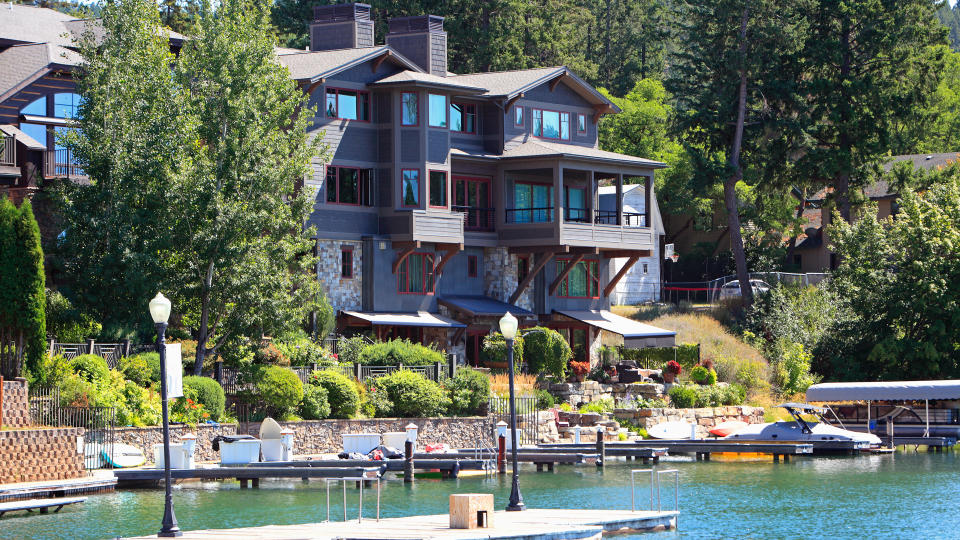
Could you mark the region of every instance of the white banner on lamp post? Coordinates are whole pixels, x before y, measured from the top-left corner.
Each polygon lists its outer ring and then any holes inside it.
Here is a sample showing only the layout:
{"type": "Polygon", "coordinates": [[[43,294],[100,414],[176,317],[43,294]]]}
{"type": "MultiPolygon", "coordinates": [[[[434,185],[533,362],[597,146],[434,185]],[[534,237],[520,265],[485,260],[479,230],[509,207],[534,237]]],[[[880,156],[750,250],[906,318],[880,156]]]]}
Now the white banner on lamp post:
{"type": "Polygon", "coordinates": [[[181,344],[178,343],[166,344],[165,357],[166,385],[168,398],[183,397],[183,374],[181,344]]]}

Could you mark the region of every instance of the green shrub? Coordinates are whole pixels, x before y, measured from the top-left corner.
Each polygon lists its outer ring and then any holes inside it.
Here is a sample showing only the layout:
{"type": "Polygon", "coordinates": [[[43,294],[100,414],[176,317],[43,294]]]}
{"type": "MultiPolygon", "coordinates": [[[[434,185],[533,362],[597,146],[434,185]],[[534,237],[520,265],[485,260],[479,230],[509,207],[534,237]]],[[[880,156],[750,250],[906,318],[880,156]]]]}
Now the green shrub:
{"type": "Polygon", "coordinates": [[[338,361],[342,363],[348,363],[355,364],[360,362],[360,353],[365,347],[371,344],[370,339],[359,335],[348,338],[344,338],[339,341],[338,348],[338,361]]]}
{"type": "Polygon", "coordinates": [[[282,415],[288,413],[300,403],[303,397],[303,385],[296,373],[289,369],[278,366],[270,366],[262,369],[261,378],[256,384],[258,396],[265,404],[271,412],[282,415]]]}
{"type": "Polygon", "coordinates": [[[386,392],[388,399],[394,404],[389,416],[402,418],[407,417],[430,417],[442,415],[450,406],[450,400],[440,385],[417,373],[407,370],[397,370],[390,374],[372,379],[368,385],[379,391],[386,392]]]}
{"type": "Polygon", "coordinates": [[[456,415],[473,415],[480,414],[484,406],[489,403],[490,391],[490,379],[484,374],[468,368],[460,368],[454,378],[447,382],[447,386],[451,400],[451,412],[456,415]]]}
{"type": "Polygon", "coordinates": [[[286,366],[290,365],[290,359],[282,353],[278,347],[272,343],[268,343],[258,349],[257,349],[254,355],[254,360],[257,364],[268,365],[277,365],[286,366]]]}
{"type": "Polygon", "coordinates": [[[48,334],[54,336],[57,341],[65,343],[81,343],[90,338],[98,337],[102,329],[102,325],[86,314],[80,313],[66,297],[58,291],[47,288],[46,293],[46,330],[48,334]]]}
{"type": "Polygon", "coordinates": [[[160,361],[159,354],[155,352],[146,352],[124,358],[120,360],[118,368],[124,375],[127,379],[132,381],[143,387],[148,387],[153,383],[159,383],[160,379],[160,361]]]}
{"type": "MultiPolygon", "coordinates": [[[[500,333],[495,333],[485,337],[481,354],[484,363],[498,363],[505,366],[508,362],[506,340],[500,333]]],[[[515,371],[519,373],[521,371],[524,360],[524,338],[518,335],[514,342],[514,359],[515,371]]]]}
{"type": "Polygon", "coordinates": [[[775,383],[781,392],[787,395],[805,392],[809,386],[817,382],[818,378],[810,372],[812,360],[812,356],[801,343],[790,342],[784,339],[780,339],[767,348],[775,383]]]}
{"type": "Polygon", "coordinates": [[[694,407],[698,396],[697,389],[691,386],[679,385],[674,385],[669,392],[670,401],[673,407],[678,408],[689,408],[694,407]]]}
{"type": "Polygon", "coordinates": [[[324,347],[314,342],[307,338],[303,337],[294,340],[279,342],[276,343],[276,347],[283,356],[289,358],[290,364],[294,366],[307,366],[312,364],[316,364],[320,366],[327,366],[335,364],[335,360],[324,347]]]}
{"type": "Polygon", "coordinates": [[[330,405],[332,418],[350,418],[355,416],[360,405],[360,395],[353,381],[341,373],[330,370],[316,371],[311,374],[309,380],[309,384],[322,387],[328,392],[328,401],[330,405]]]}
{"type": "Polygon", "coordinates": [[[612,412],[614,408],[614,403],[613,399],[609,397],[606,397],[599,400],[593,401],[580,407],[579,412],[582,413],[605,413],[612,412]]]}
{"type": "Polygon", "coordinates": [[[213,421],[220,421],[225,409],[225,394],[221,385],[215,380],[209,377],[187,376],[182,378],[185,394],[189,388],[196,392],[196,400],[205,407],[210,414],[213,421]]]}
{"type": "Polygon", "coordinates": [[[699,345],[694,343],[682,343],[674,347],[656,347],[633,349],[621,349],[621,360],[633,360],[642,366],[648,366],[653,369],[661,368],[669,361],[674,359],[686,370],[691,369],[699,360],[699,345]]]}
{"type": "Polygon", "coordinates": [[[710,371],[706,367],[699,365],[693,367],[690,371],[690,379],[699,384],[706,384],[708,380],[710,371]]]}
{"type": "Polygon", "coordinates": [[[445,360],[443,353],[432,348],[413,343],[408,340],[396,340],[365,345],[358,356],[360,364],[367,365],[387,366],[406,365],[431,365],[445,360]]]}
{"type": "Polygon", "coordinates": [[[73,374],[69,361],[62,356],[58,355],[53,356],[45,354],[35,369],[29,371],[27,375],[30,387],[50,387],[59,386],[68,374],[73,374]]]}
{"type": "Polygon", "coordinates": [[[312,384],[308,384],[304,389],[304,394],[299,409],[299,414],[305,419],[312,420],[316,420],[328,418],[331,413],[331,409],[328,398],[328,393],[324,387],[312,384]]]}
{"type": "Polygon", "coordinates": [[[73,372],[79,375],[86,380],[92,382],[103,380],[109,376],[110,369],[105,359],[99,356],[91,354],[85,354],[74,357],[70,362],[70,367],[73,372]]]}
{"type": "Polygon", "coordinates": [[[542,389],[537,389],[535,393],[537,400],[537,407],[542,410],[552,408],[555,406],[556,402],[555,397],[546,390],[542,389]]]}
{"type": "Polygon", "coordinates": [[[555,376],[562,380],[566,377],[565,369],[573,353],[568,343],[559,332],[545,327],[538,327],[523,331],[523,356],[528,365],[528,372],[534,374],[547,373],[555,376]]]}

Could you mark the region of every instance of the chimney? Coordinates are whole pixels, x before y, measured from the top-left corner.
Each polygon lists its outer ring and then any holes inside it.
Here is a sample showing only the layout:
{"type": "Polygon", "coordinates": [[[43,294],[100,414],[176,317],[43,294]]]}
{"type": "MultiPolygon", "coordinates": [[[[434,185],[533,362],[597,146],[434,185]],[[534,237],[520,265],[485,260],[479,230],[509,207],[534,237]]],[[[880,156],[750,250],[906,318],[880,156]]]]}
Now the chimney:
{"type": "Polygon", "coordinates": [[[402,55],[417,64],[428,73],[439,76],[447,76],[447,35],[443,28],[444,17],[432,15],[416,16],[390,19],[386,43],[402,55]]]}
{"type": "Polygon", "coordinates": [[[313,10],[314,18],[310,25],[310,50],[314,51],[369,47],[374,46],[374,26],[370,16],[371,7],[367,4],[358,3],[315,6],[313,10]]]}

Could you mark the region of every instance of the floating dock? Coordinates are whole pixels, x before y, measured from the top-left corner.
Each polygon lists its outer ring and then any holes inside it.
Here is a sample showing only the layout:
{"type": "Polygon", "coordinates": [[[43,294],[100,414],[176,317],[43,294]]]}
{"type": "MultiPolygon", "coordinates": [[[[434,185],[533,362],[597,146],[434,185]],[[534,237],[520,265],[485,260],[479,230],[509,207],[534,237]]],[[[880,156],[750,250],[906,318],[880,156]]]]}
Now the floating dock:
{"type": "MultiPolygon", "coordinates": [[[[252,482],[253,487],[259,487],[259,480],[267,478],[369,478],[372,482],[382,475],[383,468],[379,466],[355,467],[278,467],[268,463],[264,467],[256,466],[218,467],[187,469],[171,469],[171,478],[176,480],[231,479],[238,479],[242,487],[247,487],[248,482],[252,482]]],[[[118,485],[127,486],[154,483],[162,481],[164,477],[164,469],[142,468],[140,469],[119,469],[114,471],[118,485]]]]}
{"type": "Polygon", "coordinates": [[[104,472],[93,476],[75,479],[22,483],[0,485],[0,501],[11,501],[15,500],[60,497],[114,490],[118,482],[112,472],[104,472]]]}
{"type": "MultiPolygon", "coordinates": [[[[708,439],[700,440],[688,440],[651,439],[641,441],[604,443],[603,453],[607,456],[619,456],[636,457],[638,451],[643,449],[660,451],[665,450],[671,454],[678,453],[695,454],[698,459],[709,460],[710,453],[727,453],[772,454],[775,461],[779,461],[782,456],[786,460],[795,455],[808,455],[816,453],[817,444],[802,442],[782,442],[776,443],[745,441],[732,442],[725,440],[708,439]]],[[[540,445],[544,449],[564,449],[570,452],[595,448],[593,444],[556,443],[540,445]]],[[[821,441],[825,443],[840,443],[834,451],[842,451],[867,448],[847,441],[821,441]]]]}
{"type": "Polygon", "coordinates": [[[382,519],[370,519],[295,525],[275,525],[249,528],[184,531],[183,539],[207,539],[268,538],[280,540],[291,539],[341,539],[348,538],[352,540],[393,539],[448,540],[456,539],[477,540],[498,539],[557,540],[596,539],[604,535],[673,529],[677,526],[678,511],[585,510],[575,509],[528,509],[521,512],[495,511],[489,528],[467,529],[449,529],[449,516],[445,514],[382,519]]]}
{"type": "Polygon", "coordinates": [[[956,440],[952,438],[942,437],[902,437],[894,436],[891,442],[891,438],[886,436],[881,436],[884,445],[889,446],[926,446],[928,452],[942,452],[944,448],[952,447],[956,444],[956,440]]]}
{"type": "Polygon", "coordinates": [[[54,513],[58,512],[65,506],[82,503],[86,501],[86,497],[73,497],[71,498],[59,498],[35,499],[7,502],[0,503],[0,517],[9,512],[21,511],[32,512],[36,510],[41,514],[47,514],[52,507],[54,513]]]}

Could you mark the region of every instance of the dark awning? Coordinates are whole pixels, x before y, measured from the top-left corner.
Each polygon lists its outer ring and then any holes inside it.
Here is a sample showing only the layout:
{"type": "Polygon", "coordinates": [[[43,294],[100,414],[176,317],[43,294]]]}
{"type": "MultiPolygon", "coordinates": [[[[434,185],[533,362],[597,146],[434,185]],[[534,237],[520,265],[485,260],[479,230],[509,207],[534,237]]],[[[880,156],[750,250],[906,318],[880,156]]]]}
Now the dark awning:
{"type": "Polygon", "coordinates": [[[527,310],[508,303],[484,296],[446,296],[437,300],[438,304],[442,305],[454,311],[460,312],[472,317],[500,317],[509,312],[519,318],[528,317],[533,318],[537,316],[534,313],[527,310]]]}
{"type": "Polygon", "coordinates": [[[676,332],[666,330],[642,323],[617,315],[605,310],[573,311],[558,311],[556,313],[582,322],[594,327],[624,336],[624,347],[631,348],[660,347],[675,347],[676,332]]]}
{"type": "Polygon", "coordinates": [[[342,314],[368,322],[371,326],[400,326],[425,327],[465,328],[465,325],[456,321],[440,315],[423,311],[417,312],[402,312],[398,313],[380,312],[367,312],[343,311],[342,314]]]}
{"type": "Polygon", "coordinates": [[[960,399],[960,380],[928,380],[924,381],[894,381],[872,382],[821,383],[810,386],[807,390],[806,395],[807,401],[820,402],[869,401],[894,401],[898,400],[907,401],[934,400],[942,399],[947,400],[960,399]]]}

